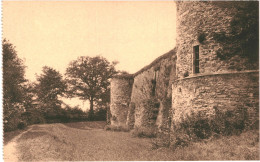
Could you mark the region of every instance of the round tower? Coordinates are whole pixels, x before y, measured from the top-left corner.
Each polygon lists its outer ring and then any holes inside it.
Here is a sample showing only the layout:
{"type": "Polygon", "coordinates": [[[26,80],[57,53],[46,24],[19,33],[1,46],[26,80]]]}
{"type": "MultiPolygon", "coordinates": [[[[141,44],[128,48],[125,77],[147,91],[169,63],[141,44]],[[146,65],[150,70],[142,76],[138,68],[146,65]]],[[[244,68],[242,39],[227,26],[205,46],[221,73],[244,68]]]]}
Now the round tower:
{"type": "Polygon", "coordinates": [[[178,78],[172,85],[172,109],[174,113],[172,116],[173,124],[181,122],[183,118],[195,111],[200,111],[209,116],[215,113],[216,108],[222,111],[236,111],[240,108],[246,109],[249,117],[252,122],[258,120],[259,104],[258,96],[259,80],[259,74],[258,61],[253,62],[247,57],[240,55],[242,49],[238,50],[237,42],[240,40],[232,41],[227,40],[233,35],[232,22],[237,14],[240,10],[238,8],[247,4],[249,2],[216,2],[212,1],[208,2],[196,1],[176,1],[177,11],[177,52],[176,71],[178,78]]]}
{"type": "Polygon", "coordinates": [[[126,124],[128,111],[131,98],[131,94],[132,90],[133,79],[132,75],[116,75],[118,76],[114,76],[111,80],[111,98],[110,105],[111,117],[110,122],[111,120],[111,125],[120,126],[125,126],[126,124]]]}
{"type": "Polygon", "coordinates": [[[177,73],[179,78],[183,78],[189,76],[193,76],[197,74],[220,72],[238,71],[249,70],[254,70],[258,69],[258,62],[252,63],[246,57],[242,57],[238,54],[243,50],[238,48],[238,41],[229,41],[229,37],[232,32],[231,22],[239,11],[238,7],[245,5],[248,2],[239,2],[235,1],[225,2],[216,2],[212,1],[208,2],[196,1],[189,2],[185,1],[176,2],[177,10],[177,48],[178,46],[177,55],[177,73]]]}

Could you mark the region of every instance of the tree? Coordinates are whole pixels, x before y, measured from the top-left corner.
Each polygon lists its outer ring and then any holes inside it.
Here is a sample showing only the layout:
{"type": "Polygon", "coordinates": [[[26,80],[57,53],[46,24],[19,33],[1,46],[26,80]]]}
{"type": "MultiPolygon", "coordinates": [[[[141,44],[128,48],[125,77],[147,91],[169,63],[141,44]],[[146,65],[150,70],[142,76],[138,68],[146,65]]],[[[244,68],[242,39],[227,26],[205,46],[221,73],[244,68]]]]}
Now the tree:
{"type": "Polygon", "coordinates": [[[85,56],[81,56],[76,60],[72,61],[66,71],[66,76],[67,74],[69,81],[70,89],[69,91],[72,96],[78,97],[83,100],[89,100],[90,104],[89,119],[93,121],[94,109],[94,103],[97,103],[96,104],[101,102],[106,103],[110,101],[108,101],[109,95],[109,79],[116,73],[115,66],[118,62],[113,62],[111,63],[106,59],[100,56],[92,57],[85,56]]]}
{"type": "Polygon", "coordinates": [[[59,96],[63,96],[63,95],[66,90],[66,84],[62,76],[59,72],[54,69],[50,67],[44,66],[43,69],[43,74],[37,77],[38,84],[36,86],[36,92],[41,106],[45,109],[48,109],[44,111],[46,112],[50,111],[51,112],[56,111],[53,109],[57,109],[60,108],[61,102],[58,98],[59,96]]]}
{"type": "Polygon", "coordinates": [[[4,39],[2,43],[3,57],[3,116],[5,124],[4,125],[4,131],[8,131],[15,130],[21,120],[21,114],[25,109],[24,104],[23,106],[24,96],[24,89],[23,85],[26,81],[25,76],[24,78],[25,72],[25,67],[23,61],[18,56],[14,46],[10,42],[5,39],[4,39]]]}
{"type": "Polygon", "coordinates": [[[12,103],[18,103],[22,102],[23,94],[22,96],[23,90],[22,84],[27,81],[26,80],[24,76],[25,74],[25,67],[23,62],[19,57],[18,59],[17,53],[14,46],[8,41],[5,38],[2,43],[3,53],[3,90],[4,100],[7,101],[7,100],[11,102],[12,103]]]}

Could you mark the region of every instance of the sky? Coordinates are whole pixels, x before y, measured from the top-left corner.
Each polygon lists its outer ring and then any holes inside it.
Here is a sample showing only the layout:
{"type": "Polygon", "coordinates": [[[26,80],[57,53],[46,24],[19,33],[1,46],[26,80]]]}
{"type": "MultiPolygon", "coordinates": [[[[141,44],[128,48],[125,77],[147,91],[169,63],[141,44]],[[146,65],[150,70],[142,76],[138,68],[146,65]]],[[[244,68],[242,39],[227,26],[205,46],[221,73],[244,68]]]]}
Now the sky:
{"type": "MultiPolygon", "coordinates": [[[[3,37],[10,41],[15,46],[19,58],[23,59],[26,66],[26,78],[32,81],[36,80],[35,74],[41,74],[42,66],[49,66],[59,71],[64,74],[68,65],[72,60],[76,60],[80,56],[92,56],[100,55],[106,58],[110,61],[120,61],[116,68],[118,70],[123,70],[130,73],[134,73],[151,62],[158,57],[174,48],[176,39],[176,9],[173,1],[145,1],[141,2],[133,1],[128,2],[110,1],[95,1],[53,1],[2,1],[2,7],[3,15],[2,19],[3,33],[3,37]]],[[[76,100],[69,100],[68,102],[79,104],[83,109],[87,109],[86,105],[76,100]]]]}

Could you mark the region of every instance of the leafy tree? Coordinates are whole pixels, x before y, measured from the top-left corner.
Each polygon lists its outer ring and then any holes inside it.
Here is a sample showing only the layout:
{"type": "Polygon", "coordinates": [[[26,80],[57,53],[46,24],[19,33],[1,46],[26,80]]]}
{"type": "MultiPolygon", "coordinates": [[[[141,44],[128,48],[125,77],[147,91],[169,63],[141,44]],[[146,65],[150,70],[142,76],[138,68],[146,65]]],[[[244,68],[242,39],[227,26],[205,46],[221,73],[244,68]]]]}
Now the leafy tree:
{"type": "Polygon", "coordinates": [[[23,92],[24,99],[23,104],[25,108],[26,111],[21,114],[22,115],[22,119],[28,123],[26,124],[36,124],[43,123],[45,122],[44,118],[43,113],[39,107],[38,103],[36,99],[37,99],[36,88],[35,89],[36,84],[31,82],[26,82],[23,87],[24,89],[24,94],[23,92]]]}
{"type": "Polygon", "coordinates": [[[2,43],[3,57],[3,108],[4,116],[3,116],[5,124],[4,125],[4,131],[8,131],[16,129],[21,119],[21,114],[24,110],[24,104],[23,106],[24,96],[24,89],[23,85],[26,81],[25,76],[24,78],[25,71],[25,67],[23,62],[18,56],[14,46],[10,42],[5,39],[4,39],[2,43]]]}
{"type": "Polygon", "coordinates": [[[23,62],[19,57],[18,59],[17,53],[14,46],[8,41],[4,39],[2,44],[3,52],[3,96],[5,101],[7,100],[11,102],[12,103],[18,103],[22,102],[23,94],[22,96],[23,90],[22,85],[26,80],[24,76],[25,74],[25,67],[23,62]]]}
{"type": "Polygon", "coordinates": [[[36,91],[41,107],[46,110],[43,111],[48,112],[53,112],[58,111],[61,105],[61,102],[58,97],[63,95],[66,90],[66,84],[62,76],[59,72],[54,69],[50,67],[44,66],[43,69],[43,74],[37,77],[38,84],[36,86],[36,91]]]}
{"type": "Polygon", "coordinates": [[[94,103],[98,104],[105,103],[109,102],[109,87],[110,85],[109,80],[116,72],[115,68],[116,62],[111,63],[106,59],[100,56],[92,57],[85,56],[81,56],[76,60],[72,61],[66,71],[66,75],[68,76],[70,88],[69,92],[70,92],[71,96],[76,96],[83,100],[89,100],[90,104],[89,119],[93,121],[94,109],[94,103]]]}

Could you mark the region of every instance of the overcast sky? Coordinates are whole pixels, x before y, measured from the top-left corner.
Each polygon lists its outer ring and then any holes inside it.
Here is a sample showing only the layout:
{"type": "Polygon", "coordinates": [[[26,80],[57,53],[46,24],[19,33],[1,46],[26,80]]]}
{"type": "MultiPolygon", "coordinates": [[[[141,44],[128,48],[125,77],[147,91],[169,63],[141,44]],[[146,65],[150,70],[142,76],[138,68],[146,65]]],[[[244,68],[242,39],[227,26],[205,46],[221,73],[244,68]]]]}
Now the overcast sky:
{"type": "Polygon", "coordinates": [[[176,31],[175,25],[176,23],[176,11],[174,2],[170,1],[156,2],[155,1],[149,2],[108,2],[60,1],[52,2],[22,1],[3,1],[3,37],[7,39],[15,45],[19,57],[25,60],[26,70],[26,77],[32,81],[35,81],[35,73],[40,74],[43,66],[49,66],[55,68],[63,74],[70,61],[74,60],[79,56],[92,56],[101,55],[111,61],[117,60],[120,63],[116,66],[118,70],[124,70],[133,73],[137,71],[154,60],[157,57],[173,49],[175,45],[176,31]]]}

